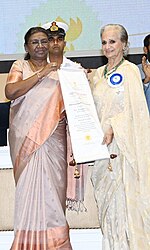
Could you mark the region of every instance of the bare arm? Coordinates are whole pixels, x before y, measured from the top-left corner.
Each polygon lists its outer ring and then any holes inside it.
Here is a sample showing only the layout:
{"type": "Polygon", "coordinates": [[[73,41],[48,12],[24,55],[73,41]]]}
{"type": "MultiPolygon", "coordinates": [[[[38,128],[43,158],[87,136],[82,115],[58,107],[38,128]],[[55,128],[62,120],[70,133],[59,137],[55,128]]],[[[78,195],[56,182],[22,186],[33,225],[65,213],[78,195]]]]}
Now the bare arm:
{"type": "Polygon", "coordinates": [[[6,97],[10,100],[13,100],[25,94],[34,86],[39,82],[41,81],[43,77],[47,76],[51,71],[53,71],[57,70],[57,65],[53,63],[49,63],[39,72],[24,80],[23,81],[22,76],[23,72],[22,72],[15,66],[12,68],[8,76],[6,88],[5,86],[5,93],[6,97]]]}
{"type": "Polygon", "coordinates": [[[37,74],[34,75],[24,80],[20,80],[16,82],[11,82],[6,85],[5,90],[5,94],[7,98],[7,99],[12,100],[13,100],[25,94],[35,85],[36,85],[39,80],[37,76],[37,74]]]}
{"type": "Polygon", "coordinates": [[[112,142],[114,134],[113,133],[112,127],[111,129],[110,127],[104,135],[103,141],[102,144],[104,144],[108,145],[112,142]]]}

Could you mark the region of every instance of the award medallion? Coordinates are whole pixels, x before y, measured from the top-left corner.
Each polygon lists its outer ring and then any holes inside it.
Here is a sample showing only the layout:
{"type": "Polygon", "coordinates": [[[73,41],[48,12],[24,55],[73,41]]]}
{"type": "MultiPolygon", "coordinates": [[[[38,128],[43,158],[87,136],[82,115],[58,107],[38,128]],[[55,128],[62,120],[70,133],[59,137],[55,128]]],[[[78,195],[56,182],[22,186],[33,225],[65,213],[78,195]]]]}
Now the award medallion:
{"type": "Polygon", "coordinates": [[[123,82],[123,78],[122,74],[118,73],[113,73],[109,75],[108,80],[108,84],[109,86],[114,88],[119,87],[121,86],[123,82]]]}

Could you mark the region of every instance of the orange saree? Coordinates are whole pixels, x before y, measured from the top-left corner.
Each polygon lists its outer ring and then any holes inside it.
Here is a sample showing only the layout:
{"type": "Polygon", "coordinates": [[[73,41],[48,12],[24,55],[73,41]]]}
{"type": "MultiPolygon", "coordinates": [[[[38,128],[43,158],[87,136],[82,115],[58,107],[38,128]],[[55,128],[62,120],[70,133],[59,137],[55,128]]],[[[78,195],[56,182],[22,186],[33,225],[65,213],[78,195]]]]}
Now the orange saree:
{"type": "MultiPolygon", "coordinates": [[[[64,104],[58,79],[56,74],[51,73],[46,77],[26,94],[12,101],[10,115],[10,127],[9,134],[10,152],[14,169],[14,175],[16,183],[15,212],[14,228],[15,234],[14,241],[10,250],[39,250],[59,250],[64,249],[68,250],[72,249],[69,238],[69,230],[65,215],[67,179],[67,161],[66,138],[66,120],[64,112],[64,104]]],[[[30,77],[33,73],[29,66],[28,61],[22,60],[18,60],[13,65],[8,76],[8,82],[14,82],[30,77]]]]}

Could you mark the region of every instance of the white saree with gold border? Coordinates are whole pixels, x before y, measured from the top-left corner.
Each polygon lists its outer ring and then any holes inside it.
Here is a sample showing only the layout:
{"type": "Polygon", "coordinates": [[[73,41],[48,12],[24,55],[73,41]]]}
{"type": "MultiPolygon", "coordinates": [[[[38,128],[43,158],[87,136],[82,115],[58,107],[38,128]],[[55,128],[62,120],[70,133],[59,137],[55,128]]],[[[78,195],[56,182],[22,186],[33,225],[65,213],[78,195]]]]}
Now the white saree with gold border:
{"type": "Polygon", "coordinates": [[[114,138],[112,142],[108,147],[110,154],[117,154],[117,158],[110,160],[112,167],[112,171],[108,169],[109,160],[104,160],[96,161],[93,169],[92,180],[94,187],[96,200],[98,205],[100,226],[103,234],[103,250],[150,250],[150,120],[139,72],[137,66],[125,60],[116,71],[124,77],[123,85],[118,88],[113,88],[109,86],[103,75],[105,65],[100,67],[95,74],[94,81],[95,85],[93,91],[94,98],[99,118],[101,122],[104,132],[111,126],[114,132],[114,138]]]}

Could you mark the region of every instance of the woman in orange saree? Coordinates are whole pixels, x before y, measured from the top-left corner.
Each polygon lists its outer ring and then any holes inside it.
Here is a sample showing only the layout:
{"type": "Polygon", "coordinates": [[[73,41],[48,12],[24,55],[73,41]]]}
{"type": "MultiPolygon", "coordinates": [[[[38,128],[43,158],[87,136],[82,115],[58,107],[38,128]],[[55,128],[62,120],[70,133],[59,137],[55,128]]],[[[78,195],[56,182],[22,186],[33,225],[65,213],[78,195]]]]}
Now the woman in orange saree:
{"type": "Polygon", "coordinates": [[[12,100],[10,114],[10,125],[9,134],[10,152],[14,169],[14,174],[16,185],[15,210],[15,221],[14,225],[15,237],[12,245],[11,250],[28,250],[32,249],[37,250],[47,250],[64,249],[68,250],[72,249],[69,238],[69,229],[65,217],[67,178],[66,126],[66,122],[63,99],[59,82],[56,71],[58,66],[53,63],[47,64],[48,42],[47,34],[45,30],[38,27],[33,27],[25,34],[25,48],[28,53],[27,60],[19,60],[14,63],[9,73],[5,92],[8,99],[12,100]]]}

